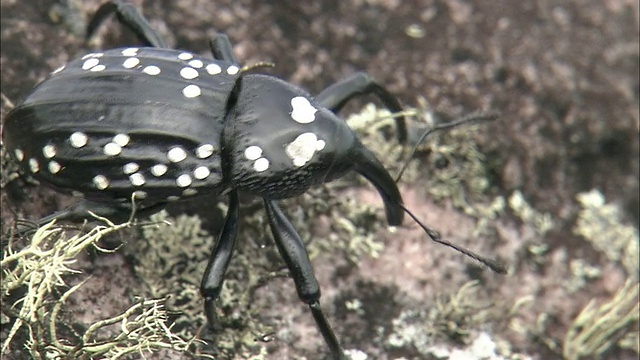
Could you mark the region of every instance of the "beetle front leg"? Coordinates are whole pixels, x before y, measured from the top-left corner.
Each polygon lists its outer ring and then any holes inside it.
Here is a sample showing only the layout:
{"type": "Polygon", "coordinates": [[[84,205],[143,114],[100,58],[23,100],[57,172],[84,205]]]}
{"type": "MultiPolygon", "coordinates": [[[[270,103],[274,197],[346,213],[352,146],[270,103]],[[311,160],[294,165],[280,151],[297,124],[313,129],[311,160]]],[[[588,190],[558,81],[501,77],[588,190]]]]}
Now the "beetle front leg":
{"type": "MultiPolygon", "coordinates": [[[[392,112],[400,112],[403,110],[399,101],[390,92],[380,85],[370,76],[363,72],[358,72],[328,87],[315,97],[324,106],[334,112],[338,111],[350,100],[355,97],[370,94],[377,96],[384,105],[387,108],[392,112]]],[[[407,130],[404,116],[395,118],[398,135],[398,140],[402,145],[407,141],[407,130]]]]}
{"type": "Polygon", "coordinates": [[[238,231],[238,200],[237,191],[233,190],[229,195],[230,200],[225,222],[217,242],[211,255],[201,283],[201,293],[204,298],[204,309],[210,329],[216,331],[217,319],[215,305],[215,300],[219,297],[224,281],[224,276],[226,272],[233,253],[238,231]]]}
{"type": "Polygon", "coordinates": [[[273,201],[264,199],[265,206],[270,226],[274,237],[275,243],[289,270],[294,281],[299,298],[309,306],[316,323],[323,337],[329,348],[334,359],[346,359],[344,352],[324,313],[321,308],[319,303],[320,295],[320,289],[311,264],[306,248],[299,235],[291,223],[285,216],[277,204],[273,201]]]}
{"type": "Polygon", "coordinates": [[[148,46],[160,48],[168,48],[167,44],[152,28],[144,16],[131,4],[117,0],[113,0],[105,3],[99,8],[92,18],[87,27],[86,35],[86,39],[90,38],[101,24],[114,12],[119,22],[135,33],[138,38],[148,46]]]}

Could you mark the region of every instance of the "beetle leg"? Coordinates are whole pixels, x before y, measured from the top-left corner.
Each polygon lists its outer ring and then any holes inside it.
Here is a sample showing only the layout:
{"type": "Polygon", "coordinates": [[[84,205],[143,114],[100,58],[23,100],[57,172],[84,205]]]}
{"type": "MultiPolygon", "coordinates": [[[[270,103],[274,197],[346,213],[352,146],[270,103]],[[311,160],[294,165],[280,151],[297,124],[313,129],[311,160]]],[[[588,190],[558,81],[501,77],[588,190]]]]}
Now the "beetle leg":
{"type": "MultiPolygon", "coordinates": [[[[345,79],[331,85],[315,97],[325,107],[335,112],[339,111],[348,101],[355,97],[370,94],[376,95],[391,112],[400,112],[403,110],[399,101],[390,92],[380,85],[370,76],[363,72],[358,72],[345,79]]],[[[395,117],[398,140],[402,145],[407,141],[407,130],[404,116],[395,117]]]]}
{"type": "Polygon", "coordinates": [[[333,358],[338,359],[344,359],[346,358],[337,338],[330,325],[326,316],[322,310],[319,303],[320,293],[319,285],[315,277],[309,257],[305,247],[299,235],[291,223],[285,216],[275,201],[264,199],[264,202],[269,222],[274,238],[275,242],[280,254],[284,260],[294,281],[299,298],[304,302],[309,305],[313,316],[320,331],[332,354],[333,358]]]}
{"type": "Polygon", "coordinates": [[[119,22],[134,32],[139,39],[148,46],[160,48],[168,48],[167,44],[152,28],[144,16],[131,4],[117,0],[112,0],[101,5],[87,26],[86,39],[90,39],[100,25],[114,12],[119,22]]]}
{"type": "MultiPolygon", "coordinates": [[[[44,217],[32,223],[24,224],[19,224],[16,229],[18,234],[24,234],[36,229],[54,220],[68,220],[74,222],[79,222],[93,218],[89,212],[99,216],[104,217],[116,222],[125,221],[131,217],[131,207],[117,205],[87,200],[83,200],[71,205],[65,209],[44,217]]],[[[166,203],[159,203],[141,208],[137,208],[135,215],[141,217],[147,217],[162,210],[166,205],[166,203]]]]}
{"type": "Polygon", "coordinates": [[[237,191],[233,190],[229,195],[229,205],[224,226],[221,232],[218,240],[212,252],[202,280],[200,289],[205,302],[204,307],[209,325],[212,330],[216,330],[217,319],[214,301],[219,297],[222,288],[225,274],[232,256],[237,235],[238,225],[238,200],[237,191]]]}
{"type": "Polygon", "coordinates": [[[229,39],[226,35],[221,33],[218,33],[210,40],[209,45],[214,59],[230,62],[234,64],[238,64],[238,60],[236,58],[234,54],[232,45],[229,39]]]}

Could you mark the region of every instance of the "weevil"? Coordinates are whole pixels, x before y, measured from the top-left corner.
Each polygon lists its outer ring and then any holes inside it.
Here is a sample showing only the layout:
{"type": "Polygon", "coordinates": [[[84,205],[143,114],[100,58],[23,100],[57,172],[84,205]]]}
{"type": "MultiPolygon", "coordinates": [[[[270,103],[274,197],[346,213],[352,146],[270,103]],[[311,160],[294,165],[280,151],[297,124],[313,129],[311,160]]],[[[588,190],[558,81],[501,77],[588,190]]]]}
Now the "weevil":
{"type": "MultiPolygon", "coordinates": [[[[86,54],[55,70],[9,113],[5,121],[3,137],[6,148],[27,174],[45,184],[83,199],[75,205],[40,220],[86,218],[88,210],[105,217],[128,215],[132,210],[132,197],[141,216],[158,212],[169,203],[201,196],[228,196],[229,206],[222,230],[211,254],[201,284],[205,312],[211,327],[216,321],[215,301],[219,296],[238,233],[239,190],[261,196],[275,243],[293,278],[299,298],[307,304],[333,358],[344,359],[345,354],[320,305],[320,289],[302,239],[279,207],[278,200],[299,196],[311,187],[339,178],[354,170],[373,184],[382,197],[388,225],[401,225],[405,213],[411,216],[433,240],[453,247],[479,260],[498,272],[505,272],[500,265],[440,239],[439,234],[424,225],[405,207],[396,183],[373,153],[362,145],[355,134],[336,114],[351,98],[372,93],[391,111],[400,112],[403,108],[394,96],[365,73],[357,73],[328,87],[314,97],[299,87],[269,75],[257,74],[240,65],[227,36],[218,33],[209,43],[213,58],[205,58],[188,51],[170,49],[142,15],[132,5],[122,1],[109,1],[101,6],[89,23],[87,33],[90,37],[107,17],[115,13],[119,21],[136,34],[144,46],[120,48],[86,54]]],[[[403,116],[396,119],[398,139],[403,144],[408,135],[403,116]]]]}

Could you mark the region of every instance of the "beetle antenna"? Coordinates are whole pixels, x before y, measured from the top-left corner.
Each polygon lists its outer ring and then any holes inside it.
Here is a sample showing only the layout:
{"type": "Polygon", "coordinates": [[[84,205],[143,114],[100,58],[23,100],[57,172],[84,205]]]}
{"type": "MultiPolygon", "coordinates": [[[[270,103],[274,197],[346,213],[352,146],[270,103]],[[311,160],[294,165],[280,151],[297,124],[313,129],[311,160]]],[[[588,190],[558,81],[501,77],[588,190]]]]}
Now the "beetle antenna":
{"type": "Polygon", "coordinates": [[[501,274],[506,274],[507,270],[506,266],[494,260],[482,256],[472,251],[454,244],[446,240],[442,239],[441,234],[437,231],[427,226],[422,222],[410,211],[402,204],[399,204],[401,208],[428,234],[432,241],[447,246],[471,258],[472,258],[488,267],[495,272],[501,274]]]}
{"type": "MultiPolygon", "coordinates": [[[[402,204],[398,205],[425,231],[432,241],[451,248],[485,265],[495,272],[501,274],[507,274],[507,267],[492,259],[480,255],[472,251],[454,244],[446,240],[444,240],[439,232],[427,226],[402,204]]],[[[467,115],[453,121],[435,125],[424,132],[420,137],[413,147],[407,160],[404,164],[394,182],[398,183],[405,171],[410,161],[420,145],[428,135],[436,131],[448,129],[461,125],[469,123],[474,123],[488,121],[492,121],[498,118],[499,113],[491,111],[489,112],[478,112],[467,115]]]]}
{"type": "Polygon", "coordinates": [[[241,73],[245,73],[256,69],[265,68],[275,68],[275,63],[271,62],[266,62],[262,61],[253,64],[245,65],[240,69],[241,73]]]}
{"type": "Polygon", "coordinates": [[[487,121],[493,121],[499,117],[499,113],[492,111],[487,112],[476,112],[462,117],[456,120],[449,122],[435,125],[424,132],[420,137],[413,147],[408,157],[396,178],[394,182],[398,183],[405,171],[418,148],[427,136],[436,131],[448,129],[465,124],[469,124],[487,121]]]}

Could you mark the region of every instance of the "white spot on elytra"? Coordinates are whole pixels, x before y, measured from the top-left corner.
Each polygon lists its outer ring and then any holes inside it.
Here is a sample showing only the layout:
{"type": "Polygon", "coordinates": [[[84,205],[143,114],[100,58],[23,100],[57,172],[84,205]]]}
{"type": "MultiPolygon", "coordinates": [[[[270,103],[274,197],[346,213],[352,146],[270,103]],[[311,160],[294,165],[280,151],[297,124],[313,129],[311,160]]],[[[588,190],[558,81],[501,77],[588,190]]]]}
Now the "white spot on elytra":
{"type": "Polygon", "coordinates": [[[151,168],[151,172],[154,176],[159,177],[163,175],[167,172],[168,168],[166,165],[162,164],[156,164],[151,168]]]}
{"type": "Polygon", "coordinates": [[[149,75],[154,76],[160,74],[161,70],[160,68],[154,65],[149,65],[151,66],[146,66],[143,70],[143,72],[149,75]]]}
{"type": "Polygon", "coordinates": [[[192,54],[187,52],[183,52],[178,55],[178,59],[183,60],[189,60],[193,58],[193,56],[192,54]]]}
{"type": "Polygon", "coordinates": [[[139,166],[137,163],[131,162],[132,163],[128,163],[123,166],[123,172],[126,174],[132,174],[139,170],[139,166]]]}
{"type": "Polygon", "coordinates": [[[42,152],[45,158],[53,158],[56,154],[56,149],[54,145],[49,144],[45,146],[44,146],[42,150],[42,152]]]}
{"type": "Polygon", "coordinates": [[[188,187],[192,182],[190,175],[186,174],[182,174],[176,179],[176,183],[178,187],[188,187]]]}
{"type": "Polygon", "coordinates": [[[201,60],[196,59],[188,62],[188,65],[194,68],[202,68],[204,64],[203,63],[201,60]]]}
{"type": "Polygon", "coordinates": [[[198,86],[194,85],[187,85],[182,91],[183,95],[187,98],[192,98],[197,97],[201,94],[201,90],[198,86]]]}
{"type": "Polygon", "coordinates": [[[96,175],[92,180],[97,189],[103,190],[105,189],[109,186],[109,182],[108,180],[105,176],[101,175],[96,175]]]}
{"type": "Polygon", "coordinates": [[[229,75],[234,75],[238,73],[240,69],[240,68],[234,65],[232,65],[228,67],[226,71],[229,75]]]}
{"type": "Polygon", "coordinates": [[[261,157],[262,155],[262,150],[260,147],[256,146],[250,146],[245,150],[244,155],[248,160],[255,160],[261,157]]]}
{"type": "Polygon", "coordinates": [[[95,58],[88,58],[82,65],[82,69],[84,70],[88,70],[95,66],[99,64],[99,59],[95,58]]]}
{"type": "Polygon", "coordinates": [[[315,119],[315,113],[318,111],[310,103],[306,98],[299,96],[291,99],[291,103],[292,109],[291,115],[292,119],[299,123],[305,124],[313,122],[315,119]]]}
{"type": "Polygon", "coordinates": [[[190,67],[185,67],[180,70],[180,76],[185,79],[190,80],[198,77],[198,71],[190,67]]]}
{"type": "Polygon", "coordinates": [[[202,180],[206,178],[210,175],[210,170],[205,166],[198,166],[193,172],[194,177],[199,180],[202,180]]]}
{"type": "Polygon", "coordinates": [[[48,165],[48,170],[49,168],[50,173],[55,174],[59,172],[62,168],[60,164],[58,162],[54,161],[50,161],[48,165]]]}
{"type": "Polygon", "coordinates": [[[17,148],[19,149],[15,149],[14,152],[15,156],[18,161],[22,161],[24,158],[24,153],[21,149],[17,148]]]}
{"type": "Polygon", "coordinates": [[[103,53],[90,53],[85,55],[80,59],[85,60],[89,58],[99,58],[103,56],[105,54],[103,53]]]}
{"type": "Polygon", "coordinates": [[[90,69],[90,71],[94,72],[98,72],[102,71],[106,69],[106,66],[102,64],[100,64],[90,69]]]}
{"type": "Polygon", "coordinates": [[[222,70],[220,66],[217,64],[213,63],[208,65],[207,65],[205,69],[211,75],[215,75],[220,74],[222,70]]]}
{"type": "Polygon", "coordinates": [[[136,67],[140,62],[140,60],[139,59],[135,57],[133,57],[126,59],[123,63],[123,67],[129,69],[136,67]]]}
{"type": "Polygon", "coordinates": [[[88,139],[87,135],[81,132],[75,132],[73,133],[72,133],[69,139],[71,144],[74,148],[80,148],[86,145],[88,141],[88,139]]]}
{"type": "Polygon", "coordinates": [[[76,190],[72,191],[72,195],[73,197],[82,198],[84,197],[84,194],[82,192],[78,191],[74,191],[76,190]]]}
{"type": "Polygon", "coordinates": [[[32,158],[30,159],[29,160],[29,166],[32,173],[37,173],[39,170],[39,164],[37,160],[33,158],[32,158]]]}
{"type": "Polygon", "coordinates": [[[109,142],[111,143],[106,144],[103,149],[104,154],[108,156],[114,156],[119,155],[122,151],[122,150],[121,146],[113,142],[109,142]]]}
{"type": "Polygon", "coordinates": [[[112,141],[118,145],[122,147],[126,146],[129,142],[130,141],[130,137],[126,134],[118,134],[113,137],[112,141]]]}
{"type": "Polygon", "coordinates": [[[135,173],[129,176],[130,181],[133,186],[140,186],[144,185],[145,181],[145,180],[144,176],[140,173],[135,173]]]}
{"type": "Polygon", "coordinates": [[[309,132],[300,135],[291,143],[285,147],[285,153],[292,159],[293,163],[296,167],[300,167],[306,164],[313,156],[315,152],[323,149],[326,145],[325,141],[318,139],[316,134],[309,132]]]}
{"type": "Polygon", "coordinates": [[[134,199],[143,199],[147,198],[148,195],[147,192],[140,190],[136,190],[138,191],[134,191],[132,195],[136,198],[134,199]]]}
{"type": "Polygon", "coordinates": [[[254,170],[258,172],[262,172],[268,169],[269,165],[269,163],[268,159],[264,158],[258,158],[254,163],[254,170]]]}
{"type": "Polygon", "coordinates": [[[124,56],[136,56],[138,51],[139,51],[139,48],[128,48],[121,51],[121,54],[124,56]]]}
{"type": "Polygon", "coordinates": [[[207,158],[213,154],[214,150],[214,146],[210,144],[203,144],[196,149],[196,156],[201,159],[207,158]]]}
{"type": "Polygon", "coordinates": [[[50,73],[51,77],[52,76],[60,72],[65,69],[65,65],[63,65],[59,67],[50,73]]]}
{"type": "Polygon", "coordinates": [[[183,190],[182,195],[185,196],[192,196],[196,194],[197,194],[197,190],[192,188],[187,189],[183,190]]]}
{"type": "Polygon", "coordinates": [[[174,163],[177,163],[186,159],[187,155],[186,151],[180,147],[173,147],[167,152],[167,156],[168,160],[174,163]]]}
{"type": "Polygon", "coordinates": [[[166,198],[167,201],[174,202],[180,199],[178,196],[171,195],[166,198]]]}

